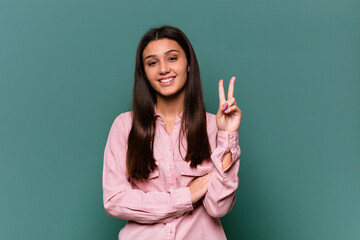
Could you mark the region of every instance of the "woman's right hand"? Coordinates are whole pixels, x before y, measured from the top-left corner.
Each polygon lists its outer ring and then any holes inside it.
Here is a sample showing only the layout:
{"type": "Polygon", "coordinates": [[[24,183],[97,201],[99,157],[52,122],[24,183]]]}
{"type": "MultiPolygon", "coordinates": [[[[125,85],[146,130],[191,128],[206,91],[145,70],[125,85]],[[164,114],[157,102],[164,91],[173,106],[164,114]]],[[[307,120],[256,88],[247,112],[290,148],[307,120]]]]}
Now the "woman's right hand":
{"type": "Polygon", "coordinates": [[[191,200],[193,204],[195,203],[203,197],[206,193],[208,189],[208,182],[210,179],[212,173],[211,172],[201,177],[198,177],[193,180],[189,185],[190,192],[191,196],[191,200]]]}

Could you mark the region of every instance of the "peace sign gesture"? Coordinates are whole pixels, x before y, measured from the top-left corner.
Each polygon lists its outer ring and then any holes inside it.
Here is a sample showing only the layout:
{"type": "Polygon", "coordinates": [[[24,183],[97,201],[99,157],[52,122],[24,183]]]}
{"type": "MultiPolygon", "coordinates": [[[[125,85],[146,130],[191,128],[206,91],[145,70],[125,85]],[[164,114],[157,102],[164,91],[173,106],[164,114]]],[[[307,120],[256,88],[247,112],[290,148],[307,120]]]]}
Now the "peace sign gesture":
{"type": "Polygon", "coordinates": [[[234,87],[235,79],[237,79],[233,76],[230,81],[228,91],[228,97],[227,101],[226,101],[224,89],[223,85],[223,81],[222,78],[219,82],[219,108],[216,117],[217,126],[219,131],[236,132],[237,132],[240,126],[242,112],[236,104],[235,98],[233,97],[234,91],[234,87]]]}

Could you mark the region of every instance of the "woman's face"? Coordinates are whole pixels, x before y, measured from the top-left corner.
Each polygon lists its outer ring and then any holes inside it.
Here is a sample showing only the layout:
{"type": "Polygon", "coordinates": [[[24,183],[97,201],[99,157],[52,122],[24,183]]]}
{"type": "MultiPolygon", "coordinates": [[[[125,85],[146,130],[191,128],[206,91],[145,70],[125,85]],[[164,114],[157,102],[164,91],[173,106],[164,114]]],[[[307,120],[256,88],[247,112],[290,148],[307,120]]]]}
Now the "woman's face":
{"type": "Polygon", "coordinates": [[[170,39],[165,38],[163,39],[153,40],[147,45],[142,54],[144,66],[144,70],[148,80],[152,87],[157,92],[157,96],[168,97],[179,95],[185,93],[184,89],[187,79],[187,74],[189,70],[188,64],[185,52],[177,42],[170,39]]]}

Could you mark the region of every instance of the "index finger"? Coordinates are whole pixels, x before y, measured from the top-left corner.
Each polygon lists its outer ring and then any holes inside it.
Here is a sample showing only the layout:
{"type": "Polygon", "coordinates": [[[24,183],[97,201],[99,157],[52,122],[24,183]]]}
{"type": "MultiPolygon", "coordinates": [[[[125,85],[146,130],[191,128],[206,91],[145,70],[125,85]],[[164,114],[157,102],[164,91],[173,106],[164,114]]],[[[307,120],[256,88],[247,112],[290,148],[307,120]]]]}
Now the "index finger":
{"type": "Polygon", "coordinates": [[[234,91],[234,85],[236,77],[234,76],[233,76],[230,81],[228,91],[228,99],[229,101],[232,97],[233,99],[234,91]]]}
{"type": "Polygon", "coordinates": [[[219,82],[219,100],[220,104],[224,103],[226,101],[225,96],[225,94],[223,84],[223,80],[222,78],[219,82]]]}

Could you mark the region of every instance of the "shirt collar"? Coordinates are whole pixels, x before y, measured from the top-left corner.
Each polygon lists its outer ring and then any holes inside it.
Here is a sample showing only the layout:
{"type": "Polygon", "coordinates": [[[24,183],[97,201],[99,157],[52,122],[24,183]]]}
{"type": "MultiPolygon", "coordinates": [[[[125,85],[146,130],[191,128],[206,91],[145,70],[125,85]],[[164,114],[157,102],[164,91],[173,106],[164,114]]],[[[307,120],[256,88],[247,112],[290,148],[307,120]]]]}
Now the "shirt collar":
{"type": "MultiPolygon", "coordinates": [[[[154,118],[159,118],[163,121],[162,117],[161,116],[157,110],[156,105],[154,105],[154,118]]],[[[177,121],[181,122],[182,118],[183,112],[179,114],[176,118],[175,122],[179,122],[177,121]]]]}
{"type": "Polygon", "coordinates": [[[154,117],[160,117],[160,115],[157,110],[156,105],[154,105],[154,117]]]}

